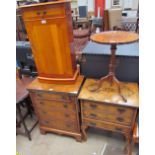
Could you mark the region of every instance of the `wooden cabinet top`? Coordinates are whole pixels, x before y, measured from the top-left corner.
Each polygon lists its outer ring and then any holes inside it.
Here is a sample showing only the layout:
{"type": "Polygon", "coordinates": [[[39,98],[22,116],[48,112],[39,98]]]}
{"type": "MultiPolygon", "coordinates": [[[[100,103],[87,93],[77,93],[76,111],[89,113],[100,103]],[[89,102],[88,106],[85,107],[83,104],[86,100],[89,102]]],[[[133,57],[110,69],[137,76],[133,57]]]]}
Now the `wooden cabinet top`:
{"type": "Polygon", "coordinates": [[[60,93],[67,93],[75,95],[78,94],[79,91],[81,86],[84,79],[84,76],[80,76],[82,75],[78,76],[78,77],[75,83],[73,84],[51,84],[43,83],[39,82],[37,78],[27,87],[28,90],[33,91],[47,91],[53,93],[51,92],[60,93]]]}
{"type": "Polygon", "coordinates": [[[111,86],[107,81],[103,82],[102,85],[97,91],[93,92],[92,92],[88,90],[89,86],[95,84],[93,83],[98,82],[97,80],[93,79],[86,79],[86,80],[81,90],[78,98],[84,100],[92,101],[103,102],[109,104],[113,104],[132,107],[138,108],[139,106],[139,93],[138,84],[134,83],[121,83],[121,91],[124,96],[127,100],[127,102],[124,102],[120,96],[119,96],[117,87],[116,86],[116,85],[111,86]]]}
{"type": "Polygon", "coordinates": [[[27,5],[22,6],[18,7],[18,9],[21,8],[27,8],[31,7],[42,6],[49,5],[58,4],[62,3],[71,2],[71,0],[56,0],[49,2],[39,3],[27,5]]]}

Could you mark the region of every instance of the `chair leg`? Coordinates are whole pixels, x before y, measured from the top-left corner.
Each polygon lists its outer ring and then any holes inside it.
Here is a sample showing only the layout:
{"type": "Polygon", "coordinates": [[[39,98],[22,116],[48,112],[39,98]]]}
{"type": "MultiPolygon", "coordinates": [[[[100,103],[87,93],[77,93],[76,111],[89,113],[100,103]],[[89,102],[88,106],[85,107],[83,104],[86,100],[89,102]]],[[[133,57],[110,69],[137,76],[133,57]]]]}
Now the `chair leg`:
{"type": "Polygon", "coordinates": [[[28,129],[27,128],[26,124],[25,123],[25,119],[24,121],[22,113],[20,107],[20,106],[21,105],[17,104],[17,108],[19,113],[19,116],[21,120],[21,124],[22,123],[24,127],[25,133],[27,136],[29,140],[31,140],[31,136],[28,129]]]}

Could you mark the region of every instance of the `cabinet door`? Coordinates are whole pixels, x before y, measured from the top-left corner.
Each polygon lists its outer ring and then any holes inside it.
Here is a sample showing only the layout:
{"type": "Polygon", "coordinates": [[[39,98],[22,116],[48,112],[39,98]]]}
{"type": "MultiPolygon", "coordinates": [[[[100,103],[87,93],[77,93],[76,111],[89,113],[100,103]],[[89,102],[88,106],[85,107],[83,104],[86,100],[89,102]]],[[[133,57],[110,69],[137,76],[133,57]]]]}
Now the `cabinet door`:
{"type": "Polygon", "coordinates": [[[34,56],[39,75],[49,77],[52,75],[52,77],[59,77],[72,76],[73,72],[71,56],[71,44],[69,38],[69,34],[67,22],[66,17],[58,17],[60,18],[46,19],[30,21],[26,21],[25,23],[28,33],[29,38],[34,56]]]}

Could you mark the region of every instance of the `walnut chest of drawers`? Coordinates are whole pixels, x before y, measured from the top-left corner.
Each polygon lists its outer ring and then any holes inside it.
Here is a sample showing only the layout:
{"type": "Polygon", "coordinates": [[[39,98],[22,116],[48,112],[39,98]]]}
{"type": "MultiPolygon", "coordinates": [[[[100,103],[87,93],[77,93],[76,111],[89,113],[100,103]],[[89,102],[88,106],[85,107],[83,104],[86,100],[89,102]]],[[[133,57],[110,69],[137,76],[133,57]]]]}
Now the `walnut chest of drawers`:
{"type": "Polygon", "coordinates": [[[82,125],[81,127],[85,140],[87,139],[86,131],[85,131],[87,127],[94,127],[112,131],[119,132],[125,135],[127,142],[126,149],[127,147],[128,153],[130,155],[131,155],[131,141],[133,129],[139,105],[138,96],[138,85],[135,83],[121,83],[121,91],[124,96],[127,100],[127,102],[124,102],[120,96],[119,96],[117,87],[115,85],[111,86],[108,82],[103,82],[101,87],[96,91],[92,92],[88,90],[88,87],[96,82],[94,79],[87,79],[84,84],[81,90],[78,98],[80,99],[81,110],[82,120],[82,125]]]}
{"type": "Polygon", "coordinates": [[[79,76],[74,84],[63,85],[53,84],[40,83],[36,78],[28,87],[35,111],[36,114],[39,120],[39,124],[41,133],[44,134],[47,132],[53,132],[61,134],[69,135],[75,137],[77,141],[81,141],[81,134],[79,120],[79,110],[77,97],[82,84],[84,78],[83,76],[79,76]]]}

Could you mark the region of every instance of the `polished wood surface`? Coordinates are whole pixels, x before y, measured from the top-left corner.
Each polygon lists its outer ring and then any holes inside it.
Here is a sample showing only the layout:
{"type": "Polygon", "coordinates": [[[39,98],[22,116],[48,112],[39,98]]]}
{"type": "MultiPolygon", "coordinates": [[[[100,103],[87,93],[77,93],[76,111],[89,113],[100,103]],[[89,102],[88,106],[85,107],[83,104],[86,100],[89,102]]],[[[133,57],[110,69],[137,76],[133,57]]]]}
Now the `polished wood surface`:
{"type": "Polygon", "coordinates": [[[25,87],[25,86],[20,80],[16,80],[16,103],[18,103],[28,96],[28,92],[25,87]]]}
{"type": "Polygon", "coordinates": [[[101,129],[113,131],[122,133],[126,138],[127,147],[126,148],[128,152],[128,155],[132,155],[132,146],[131,148],[132,135],[135,122],[138,109],[139,105],[138,92],[138,85],[135,83],[121,83],[121,87],[122,93],[127,100],[127,102],[126,103],[118,93],[117,85],[115,84],[111,85],[108,81],[103,81],[100,87],[100,88],[93,92],[89,90],[89,86],[97,82],[98,82],[98,80],[90,79],[86,79],[83,85],[79,95],[78,98],[80,101],[81,108],[82,122],[81,129],[85,140],[87,139],[87,135],[86,130],[88,127],[101,128],[101,129]]]}
{"type": "Polygon", "coordinates": [[[34,106],[35,112],[37,116],[39,119],[40,130],[43,135],[47,132],[51,132],[72,136],[78,141],[82,141],[82,136],[80,128],[79,107],[77,97],[81,88],[84,78],[83,76],[78,76],[78,77],[75,83],[67,85],[63,84],[52,84],[42,83],[37,79],[36,79],[27,87],[30,93],[31,98],[34,106]]]}
{"type": "Polygon", "coordinates": [[[95,119],[85,118],[83,120],[84,125],[88,126],[95,127],[111,131],[119,132],[122,133],[122,132],[125,133],[130,132],[130,128],[127,126],[123,126],[123,125],[110,122],[104,121],[99,121],[95,119]]]}
{"type": "Polygon", "coordinates": [[[29,84],[35,79],[28,77],[24,77],[21,79],[17,78],[16,81],[16,103],[18,103],[28,96],[28,92],[26,88],[28,84],[29,84]]]}
{"type": "Polygon", "coordinates": [[[134,144],[139,143],[139,127],[137,123],[137,121],[134,126],[133,135],[133,142],[136,143],[134,144]]]}
{"type": "Polygon", "coordinates": [[[61,85],[63,84],[48,84],[39,82],[39,81],[40,80],[36,79],[26,88],[29,90],[33,90],[37,91],[35,90],[42,91],[47,91],[53,93],[51,92],[65,93],[72,94],[76,94],[74,95],[78,94],[78,92],[81,86],[81,82],[83,81],[84,77],[82,76],[78,76],[78,77],[75,83],[74,84],[70,84],[66,85],[67,84],[61,85]]]}
{"type": "Polygon", "coordinates": [[[53,4],[58,4],[62,3],[71,2],[71,0],[54,0],[56,1],[51,2],[53,1],[49,2],[39,3],[27,5],[21,6],[17,8],[27,8],[32,7],[43,6],[53,4]]]}
{"type": "Polygon", "coordinates": [[[106,31],[98,34],[95,34],[91,36],[91,40],[98,43],[105,44],[124,44],[131,43],[139,40],[137,39],[139,38],[137,33],[132,32],[120,31],[106,31]]]}
{"type": "Polygon", "coordinates": [[[100,80],[91,79],[87,79],[84,84],[81,91],[80,90],[79,99],[83,99],[91,101],[104,102],[107,104],[111,104],[112,103],[118,105],[133,107],[136,107],[136,109],[139,105],[138,85],[135,83],[123,83],[122,81],[121,86],[122,94],[124,95],[127,100],[127,102],[124,102],[120,96],[119,96],[117,88],[117,85],[112,85],[112,86],[106,81],[103,82],[101,86],[98,90],[93,92],[88,90],[89,86],[93,85],[93,84],[98,82],[100,80]]]}
{"type": "Polygon", "coordinates": [[[25,24],[32,50],[35,62],[37,69],[39,75],[38,78],[41,82],[52,83],[57,83],[61,84],[66,83],[74,83],[76,80],[79,73],[79,70],[76,65],[75,59],[75,55],[73,41],[73,31],[72,26],[71,9],[69,1],[60,1],[54,2],[44,3],[21,7],[22,16],[24,20],[24,24],[25,24]]]}

